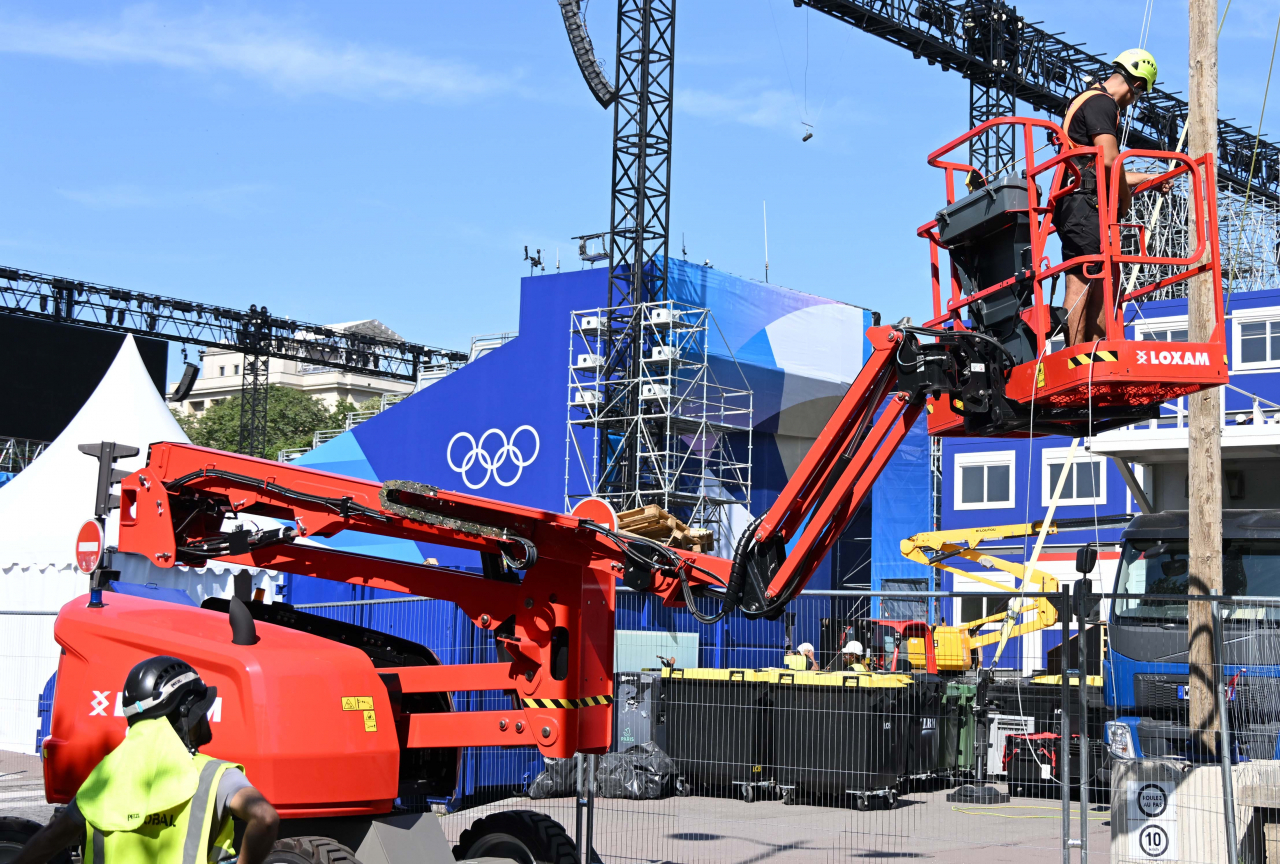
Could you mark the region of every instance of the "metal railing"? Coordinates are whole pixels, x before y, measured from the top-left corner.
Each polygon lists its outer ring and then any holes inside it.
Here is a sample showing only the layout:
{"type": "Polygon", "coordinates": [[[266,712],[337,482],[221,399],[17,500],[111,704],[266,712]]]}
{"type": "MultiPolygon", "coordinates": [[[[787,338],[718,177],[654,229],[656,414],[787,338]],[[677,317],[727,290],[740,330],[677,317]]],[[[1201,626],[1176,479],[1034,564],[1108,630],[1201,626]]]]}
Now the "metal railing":
{"type": "Polygon", "coordinates": [[[381,395],[378,408],[366,410],[352,411],[345,415],[343,427],[333,429],[318,430],[313,433],[312,444],[308,447],[284,449],[277,452],[277,462],[291,462],[303,455],[338,437],[407,398],[411,394],[399,393],[385,393],[381,395]]]}
{"type": "MultiPolygon", "coordinates": [[[[1220,412],[1222,427],[1226,429],[1232,426],[1256,426],[1280,424],[1280,405],[1267,399],[1228,383],[1221,386],[1226,390],[1245,396],[1251,401],[1250,407],[1243,409],[1226,409],[1226,399],[1220,400],[1220,412]]],[[[1160,404],[1160,416],[1118,429],[1113,433],[1102,434],[1119,434],[1157,430],[1186,430],[1190,418],[1185,396],[1160,404]]]]}

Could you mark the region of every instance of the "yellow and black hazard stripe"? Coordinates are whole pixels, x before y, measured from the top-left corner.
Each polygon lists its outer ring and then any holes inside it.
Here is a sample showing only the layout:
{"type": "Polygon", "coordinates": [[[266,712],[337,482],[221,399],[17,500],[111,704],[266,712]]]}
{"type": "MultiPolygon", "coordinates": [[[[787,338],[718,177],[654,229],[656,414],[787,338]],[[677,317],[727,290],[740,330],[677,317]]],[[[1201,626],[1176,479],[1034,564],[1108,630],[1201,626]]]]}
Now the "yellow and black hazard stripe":
{"type": "Polygon", "coordinates": [[[1091,352],[1081,354],[1068,358],[1067,363],[1067,368],[1072,369],[1092,363],[1113,362],[1118,362],[1118,356],[1114,351],[1100,350],[1091,352]]]}
{"type": "Polygon", "coordinates": [[[540,699],[526,698],[522,700],[525,708],[562,709],[574,709],[612,704],[614,698],[608,694],[577,699],[540,699]]]}

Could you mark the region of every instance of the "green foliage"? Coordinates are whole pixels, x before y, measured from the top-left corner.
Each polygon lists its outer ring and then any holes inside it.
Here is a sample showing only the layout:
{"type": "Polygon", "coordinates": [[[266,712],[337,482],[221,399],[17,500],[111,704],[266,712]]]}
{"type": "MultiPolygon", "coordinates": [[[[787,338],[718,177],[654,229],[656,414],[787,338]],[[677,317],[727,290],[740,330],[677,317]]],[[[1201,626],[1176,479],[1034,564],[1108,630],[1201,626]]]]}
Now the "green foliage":
{"type": "MultiPolygon", "coordinates": [[[[343,400],[332,412],[320,400],[290,388],[269,384],[267,400],[267,443],[264,455],[273,460],[280,450],[307,447],[312,443],[314,433],[319,430],[343,428],[347,414],[358,409],[351,402],[343,400]]],[[[240,397],[234,396],[209,406],[201,418],[190,417],[175,411],[175,418],[195,445],[238,453],[240,422],[240,397]]]]}

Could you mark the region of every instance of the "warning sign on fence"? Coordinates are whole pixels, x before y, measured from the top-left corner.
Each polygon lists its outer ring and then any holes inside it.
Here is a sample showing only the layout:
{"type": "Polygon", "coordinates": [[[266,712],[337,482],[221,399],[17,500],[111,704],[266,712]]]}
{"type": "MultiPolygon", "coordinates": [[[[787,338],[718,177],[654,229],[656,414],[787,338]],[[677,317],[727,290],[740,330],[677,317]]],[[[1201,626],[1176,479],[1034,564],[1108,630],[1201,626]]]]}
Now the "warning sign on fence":
{"type": "Polygon", "coordinates": [[[1128,781],[1127,786],[1127,817],[1130,857],[1140,860],[1175,860],[1177,856],[1177,821],[1174,783],[1170,781],[1128,781]]]}

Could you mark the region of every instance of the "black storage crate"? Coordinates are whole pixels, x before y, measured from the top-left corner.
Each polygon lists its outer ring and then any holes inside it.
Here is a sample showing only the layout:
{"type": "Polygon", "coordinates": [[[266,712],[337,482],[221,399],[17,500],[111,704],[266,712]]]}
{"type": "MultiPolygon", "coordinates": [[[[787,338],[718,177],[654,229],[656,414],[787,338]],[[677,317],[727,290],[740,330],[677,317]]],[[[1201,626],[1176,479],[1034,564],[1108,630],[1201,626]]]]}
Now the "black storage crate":
{"type": "MultiPolygon", "coordinates": [[[[1010,796],[1039,797],[1060,797],[1062,775],[1060,759],[1061,737],[1058,733],[1040,732],[1031,734],[1007,736],[1003,759],[1010,796]]],[[[1109,754],[1103,741],[1090,739],[1088,772],[1091,799],[1100,802],[1108,799],[1110,792],[1109,754]]],[[[1079,786],[1081,765],[1079,736],[1074,733],[1071,737],[1071,771],[1070,780],[1074,793],[1079,786]]]]}
{"type": "MultiPolygon", "coordinates": [[[[1028,716],[1034,719],[1034,733],[1046,732],[1061,733],[1061,685],[1056,683],[1034,683],[1027,679],[1008,679],[989,682],[986,694],[994,712],[1008,716],[1028,716]]],[[[1101,686],[1090,686],[1088,693],[1088,735],[1101,739],[1105,723],[1109,716],[1101,686]]],[[[1080,730],[1079,692],[1074,683],[1070,691],[1070,714],[1073,733],[1080,730]]]]}
{"type": "Polygon", "coordinates": [[[864,686],[876,676],[835,673],[794,673],[775,671],[761,674],[772,678],[773,708],[770,726],[770,772],[778,785],[793,789],[801,798],[825,800],[851,792],[862,793],[893,788],[906,766],[907,749],[904,745],[911,719],[907,713],[910,686],[899,680],[904,676],[884,676],[886,686],[864,686]]]}
{"type": "Polygon", "coordinates": [[[754,670],[722,669],[663,669],[663,700],[668,755],[675,761],[680,773],[695,791],[717,795],[738,794],[740,784],[759,784],[771,778],[764,777],[768,738],[768,686],[754,670]]]}
{"type": "Polygon", "coordinates": [[[942,751],[943,696],[945,692],[945,683],[939,676],[921,673],[913,676],[914,682],[907,691],[906,704],[904,709],[906,729],[906,765],[903,773],[908,777],[917,778],[935,776],[945,767],[942,751]]]}
{"type": "Polygon", "coordinates": [[[621,753],[633,746],[655,743],[664,753],[667,749],[665,720],[662,704],[663,677],[660,670],[615,672],[613,720],[614,724],[613,751],[621,753]]]}

